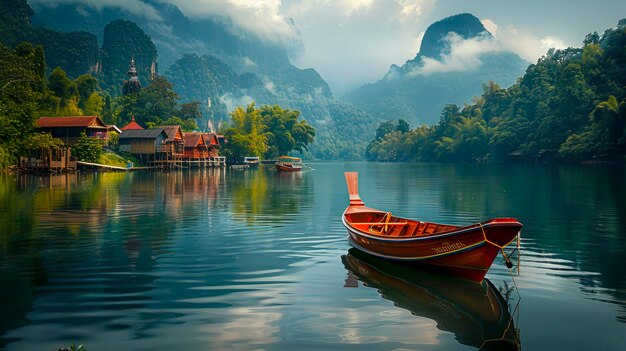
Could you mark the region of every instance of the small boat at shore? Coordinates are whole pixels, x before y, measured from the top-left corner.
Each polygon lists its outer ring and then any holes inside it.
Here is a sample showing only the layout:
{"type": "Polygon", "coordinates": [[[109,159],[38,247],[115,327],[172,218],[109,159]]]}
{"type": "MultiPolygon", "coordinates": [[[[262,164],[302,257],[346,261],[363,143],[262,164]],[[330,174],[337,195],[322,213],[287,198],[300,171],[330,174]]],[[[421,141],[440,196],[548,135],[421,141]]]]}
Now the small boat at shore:
{"type": "Polygon", "coordinates": [[[259,165],[260,161],[259,157],[255,156],[248,156],[243,158],[243,164],[247,165],[250,167],[256,167],[259,165]]]}
{"type": "Polygon", "coordinates": [[[358,172],[345,172],[350,199],[349,204],[342,216],[343,225],[348,229],[348,242],[358,250],[381,258],[414,264],[440,272],[457,276],[478,282],[482,281],[499,252],[503,253],[508,265],[510,265],[503,248],[519,237],[523,225],[516,218],[496,218],[483,222],[462,226],[436,223],[398,217],[386,211],[366,207],[358,193],[358,172]]]}
{"type": "Polygon", "coordinates": [[[301,171],[303,166],[302,165],[302,161],[300,158],[287,156],[280,156],[275,164],[277,170],[287,172],[294,172],[301,171]]]}
{"type": "MultiPolygon", "coordinates": [[[[382,297],[393,302],[394,306],[408,310],[414,315],[435,321],[438,329],[451,332],[459,343],[483,350],[502,350],[519,351],[520,347],[519,333],[515,326],[514,320],[508,303],[497,288],[486,278],[479,284],[464,279],[415,270],[398,263],[381,259],[352,248],[342,257],[342,261],[349,274],[346,283],[346,287],[359,287],[358,282],[350,281],[355,278],[369,288],[376,289],[382,297]]],[[[509,295],[507,290],[504,295],[509,295]]]]}

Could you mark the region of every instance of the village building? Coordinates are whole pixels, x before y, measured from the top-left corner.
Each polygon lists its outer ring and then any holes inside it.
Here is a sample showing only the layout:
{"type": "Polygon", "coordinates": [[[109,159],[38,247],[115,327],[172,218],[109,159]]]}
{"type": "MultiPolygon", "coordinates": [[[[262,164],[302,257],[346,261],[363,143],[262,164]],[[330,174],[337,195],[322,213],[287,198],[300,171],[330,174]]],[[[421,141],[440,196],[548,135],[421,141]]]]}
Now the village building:
{"type": "Polygon", "coordinates": [[[123,152],[127,152],[139,158],[142,164],[148,164],[153,163],[157,160],[161,159],[163,154],[162,147],[167,137],[167,135],[163,128],[157,128],[153,129],[129,130],[124,130],[119,138],[119,150],[123,152]]]}
{"type": "Polygon", "coordinates": [[[129,130],[142,130],[146,128],[144,128],[136,122],[135,117],[136,116],[132,116],[130,122],[124,126],[120,128],[122,131],[129,130]]]}
{"type": "Polygon", "coordinates": [[[221,144],[219,138],[219,136],[215,133],[204,133],[204,136],[205,142],[207,146],[208,157],[216,157],[219,155],[219,151],[221,144]]]}
{"type": "Polygon", "coordinates": [[[203,133],[189,133],[184,133],[185,141],[184,150],[184,154],[183,158],[187,160],[195,160],[206,159],[209,157],[208,152],[203,133]]]}
{"type": "Polygon", "coordinates": [[[127,74],[129,77],[129,79],[124,81],[123,85],[122,90],[124,96],[131,94],[137,94],[141,88],[141,85],[139,80],[137,71],[135,67],[134,60],[134,56],[131,60],[127,74]]]}
{"type": "Polygon", "coordinates": [[[113,125],[107,126],[99,116],[65,116],[63,117],[42,117],[34,121],[37,129],[63,141],[65,146],[58,148],[35,150],[29,150],[28,154],[20,157],[19,167],[27,171],[52,171],[75,170],[77,166],[76,160],[72,155],[71,147],[77,143],[83,133],[88,137],[95,138],[106,142],[109,137],[109,132],[118,132],[119,130],[113,125]]]}
{"type": "Polygon", "coordinates": [[[60,139],[68,146],[72,146],[76,144],[82,133],[89,137],[96,138],[103,141],[107,141],[109,126],[106,125],[99,116],[68,116],[64,117],[42,117],[36,120],[35,124],[38,129],[44,132],[50,133],[52,137],[60,139]]]}
{"type": "Polygon", "coordinates": [[[161,128],[166,132],[167,138],[164,143],[162,148],[163,152],[167,153],[168,159],[174,160],[182,158],[184,154],[185,142],[185,135],[179,125],[165,125],[154,127],[157,128],[161,128]]]}

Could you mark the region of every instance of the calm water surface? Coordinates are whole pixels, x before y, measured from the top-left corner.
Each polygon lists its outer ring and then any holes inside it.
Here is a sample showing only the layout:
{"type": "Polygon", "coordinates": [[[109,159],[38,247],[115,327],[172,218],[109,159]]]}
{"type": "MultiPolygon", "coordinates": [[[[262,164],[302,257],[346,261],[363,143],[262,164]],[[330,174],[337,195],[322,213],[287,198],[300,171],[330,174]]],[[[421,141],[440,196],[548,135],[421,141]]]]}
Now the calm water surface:
{"type": "Polygon", "coordinates": [[[75,174],[56,176],[24,176],[0,175],[0,350],[53,350],[73,343],[86,345],[89,350],[295,350],[473,350],[492,345],[489,340],[514,335],[523,350],[626,350],[626,170],[622,167],[564,166],[513,166],[335,163],[311,165],[316,169],[302,174],[282,175],[269,168],[248,171],[212,170],[169,172],[75,174]],[[513,278],[498,257],[482,286],[382,263],[350,250],[339,218],[348,201],[343,171],[360,171],[360,192],[367,205],[425,220],[463,224],[498,216],[515,216],[524,224],[521,253],[513,278]]]}

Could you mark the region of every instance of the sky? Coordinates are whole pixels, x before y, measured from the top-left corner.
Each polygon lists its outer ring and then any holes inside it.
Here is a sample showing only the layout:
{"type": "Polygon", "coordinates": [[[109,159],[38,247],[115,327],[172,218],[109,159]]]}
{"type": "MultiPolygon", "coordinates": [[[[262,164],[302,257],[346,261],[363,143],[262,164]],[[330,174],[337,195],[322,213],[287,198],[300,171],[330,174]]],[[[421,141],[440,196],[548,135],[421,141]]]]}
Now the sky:
{"type": "MultiPolygon", "coordinates": [[[[511,50],[529,62],[534,62],[551,48],[580,47],[585,35],[596,30],[601,34],[606,29],[615,26],[620,18],[626,18],[626,1],[622,0],[435,0],[157,0],[176,4],[187,17],[200,17],[217,14],[228,16],[242,27],[268,40],[280,38],[285,41],[302,40],[303,45],[298,55],[292,58],[292,63],[301,68],[315,68],[329,84],[335,94],[340,95],[363,84],[375,82],[382,78],[392,64],[400,65],[416,56],[423,34],[429,25],[448,16],[468,12],[479,18],[495,37],[489,42],[464,42],[452,37],[453,55],[440,62],[429,62],[428,69],[441,70],[470,69],[478,64],[476,57],[482,51],[511,50]],[[286,20],[292,19],[298,32],[286,20]]],[[[109,5],[125,8],[132,12],[152,16],[149,3],[141,0],[81,0],[81,2],[97,7],[109,5]]],[[[31,0],[28,2],[75,2],[78,0],[31,0]]]]}
{"type": "Polygon", "coordinates": [[[424,32],[430,24],[451,15],[468,12],[478,17],[493,34],[500,50],[513,51],[529,62],[534,62],[551,48],[580,47],[584,36],[596,30],[601,34],[606,29],[615,26],[619,19],[626,17],[626,0],[569,0],[565,1],[543,0],[345,0],[165,0],[176,4],[189,16],[200,16],[218,10],[237,15],[248,29],[264,34],[277,33],[288,36],[291,29],[284,25],[284,18],[291,18],[299,31],[304,45],[304,51],[293,61],[299,68],[315,68],[329,84],[334,93],[340,95],[363,84],[374,82],[382,78],[392,64],[400,65],[416,56],[424,32]]]}

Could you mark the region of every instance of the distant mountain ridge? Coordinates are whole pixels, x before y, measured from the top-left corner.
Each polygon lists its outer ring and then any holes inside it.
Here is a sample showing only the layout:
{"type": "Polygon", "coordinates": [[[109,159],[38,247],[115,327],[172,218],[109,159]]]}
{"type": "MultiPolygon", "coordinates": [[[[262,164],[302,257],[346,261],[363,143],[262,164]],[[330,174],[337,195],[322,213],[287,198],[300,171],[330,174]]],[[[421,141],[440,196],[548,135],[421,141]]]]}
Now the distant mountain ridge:
{"type": "Polygon", "coordinates": [[[454,32],[464,39],[474,38],[480,36],[484,36],[491,37],[491,35],[480,21],[480,20],[471,14],[467,13],[463,13],[443,19],[432,24],[428,27],[423,37],[418,54],[413,61],[416,61],[420,56],[424,56],[434,58],[440,58],[442,55],[450,53],[450,48],[444,40],[450,32],[454,32]]]}
{"type": "Polygon", "coordinates": [[[414,124],[435,124],[439,119],[440,112],[445,105],[450,103],[463,104],[482,93],[482,85],[489,81],[493,81],[505,87],[514,83],[523,73],[529,64],[514,53],[496,50],[479,53],[473,60],[479,63],[476,67],[470,67],[463,69],[458,67],[446,68],[451,55],[455,55],[452,45],[466,40],[485,41],[493,41],[493,36],[475,16],[465,13],[446,18],[429,26],[424,35],[419,51],[413,59],[407,61],[402,66],[392,65],[383,78],[377,82],[365,85],[345,95],[343,98],[379,119],[395,119],[402,118],[414,124]],[[427,71],[427,63],[437,63],[439,70],[427,71]]]}
{"type": "MultiPolygon", "coordinates": [[[[96,75],[109,93],[118,94],[131,56],[136,56],[136,64],[142,85],[149,85],[148,76],[158,70],[158,74],[165,74],[184,101],[196,100],[201,102],[203,117],[197,124],[202,128],[206,127],[210,118],[214,123],[228,119],[228,112],[234,108],[255,101],[257,105],[268,104],[301,111],[303,117],[317,129],[316,141],[310,147],[309,157],[325,159],[361,159],[366,144],[373,135],[376,120],[351,106],[334,98],[328,85],[313,68],[301,69],[291,64],[289,56],[301,44],[296,36],[286,40],[266,40],[236,25],[232,19],[218,16],[196,19],[186,17],[176,6],[156,0],[137,0],[137,5],[148,5],[155,12],[145,13],[132,13],[118,7],[68,0],[36,2],[32,22],[34,28],[54,28],[49,31],[65,35],[64,31],[80,31],[90,36],[95,57],[87,68],[75,69],[71,63],[63,62],[59,65],[72,76],[90,72],[96,75]],[[102,51],[98,47],[98,41],[102,42],[102,51]],[[107,37],[107,32],[117,33],[107,37]],[[128,39],[132,45],[124,45],[128,39]]],[[[286,23],[298,33],[292,20],[286,19],[286,23]]],[[[17,0],[25,5],[24,9],[33,13],[24,0],[17,0]]],[[[47,57],[53,46],[45,47],[47,57]]]]}

